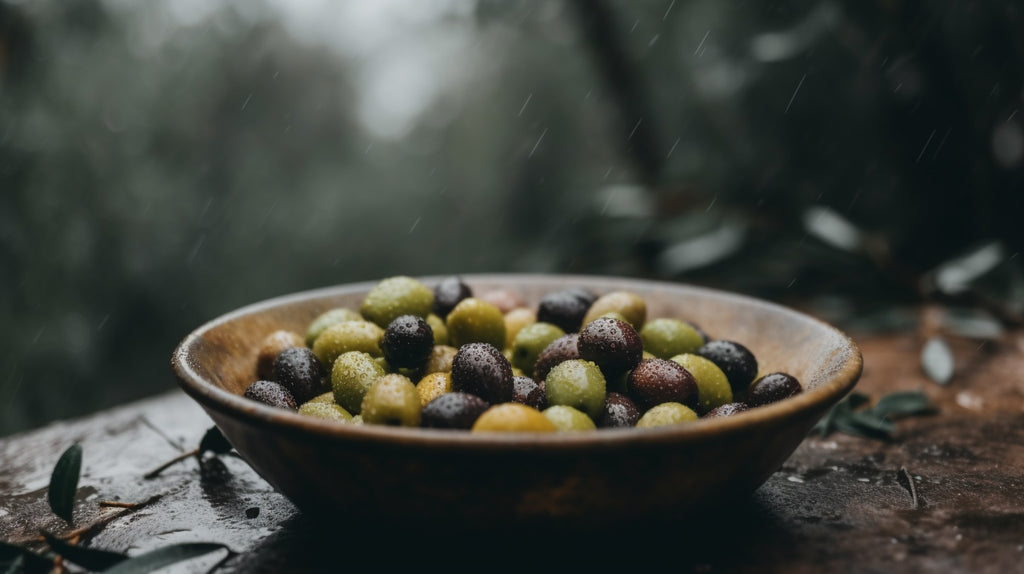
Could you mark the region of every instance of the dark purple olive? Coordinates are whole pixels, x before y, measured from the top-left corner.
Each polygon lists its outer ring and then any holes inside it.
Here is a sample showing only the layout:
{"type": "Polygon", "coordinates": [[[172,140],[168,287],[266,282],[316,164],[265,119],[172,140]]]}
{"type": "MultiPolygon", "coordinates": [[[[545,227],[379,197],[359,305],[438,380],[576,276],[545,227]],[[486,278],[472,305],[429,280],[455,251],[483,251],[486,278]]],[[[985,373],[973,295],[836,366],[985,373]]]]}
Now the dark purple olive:
{"type": "Polygon", "coordinates": [[[389,323],[380,341],[380,347],[387,362],[393,367],[410,368],[417,368],[423,365],[429,357],[434,346],[434,337],[432,329],[425,319],[414,315],[403,315],[396,318],[389,323]]]}
{"type": "Polygon", "coordinates": [[[642,360],[630,373],[627,379],[626,386],[629,396],[643,412],[659,404],[669,402],[678,402],[696,411],[698,404],[698,387],[695,379],[690,372],[674,361],[656,358],[642,360]]]}
{"type": "Polygon", "coordinates": [[[643,350],[642,341],[638,333],[629,323],[615,318],[601,317],[587,324],[580,332],[577,346],[581,358],[596,363],[607,378],[613,378],[637,366],[641,361],[643,350]]]}
{"type": "Polygon", "coordinates": [[[434,291],[433,312],[443,319],[444,319],[459,302],[466,298],[472,297],[472,290],[457,276],[450,276],[443,279],[435,286],[434,291]]]}
{"type": "Polygon", "coordinates": [[[468,393],[450,392],[441,395],[427,403],[421,411],[421,426],[429,428],[462,429],[470,429],[476,420],[490,405],[478,396],[468,393]]]}
{"type": "Polygon", "coordinates": [[[322,365],[312,350],[306,347],[291,347],[282,351],[274,362],[273,373],[273,380],[278,383],[290,392],[297,403],[301,404],[329,390],[322,365]]]}
{"type": "Polygon", "coordinates": [[[609,392],[606,397],[604,409],[596,422],[597,426],[601,428],[623,428],[634,427],[641,416],[641,412],[635,402],[625,395],[617,392],[609,392]]]}
{"type": "Polygon", "coordinates": [[[534,368],[533,378],[537,381],[543,381],[551,369],[558,364],[566,360],[579,359],[578,342],[578,333],[571,333],[558,338],[548,344],[538,357],[537,361],[534,368]]]}
{"type": "Polygon", "coordinates": [[[512,401],[514,392],[512,365],[497,348],[488,343],[469,343],[460,346],[453,360],[451,374],[453,391],[474,394],[490,404],[498,404],[512,401]]]}
{"type": "Polygon", "coordinates": [[[750,408],[747,404],[739,402],[729,403],[723,404],[707,412],[704,416],[704,418],[713,418],[730,416],[742,412],[746,411],[750,408]]]}
{"type": "Polygon", "coordinates": [[[707,343],[697,350],[696,354],[713,362],[721,369],[726,376],[734,393],[744,394],[748,386],[757,374],[758,368],[755,356],[744,346],[736,342],[727,340],[714,340],[707,343]]]}
{"type": "Polygon", "coordinates": [[[796,395],[802,392],[802,386],[796,378],[786,373],[776,372],[767,374],[753,382],[748,389],[746,401],[752,407],[767,405],[796,395]]]}
{"type": "Polygon", "coordinates": [[[538,322],[547,322],[557,326],[567,333],[577,332],[580,328],[585,314],[594,300],[592,293],[578,288],[572,288],[549,293],[543,296],[538,305],[537,316],[538,322]]]}
{"type": "Polygon", "coordinates": [[[535,408],[541,411],[548,407],[543,385],[536,382],[532,378],[524,376],[515,376],[513,380],[513,401],[519,403],[535,408]]]}
{"type": "Polygon", "coordinates": [[[275,382],[266,380],[258,380],[250,384],[244,393],[244,397],[260,402],[269,406],[293,410],[297,410],[297,404],[292,394],[285,388],[281,385],[275,382]]]}

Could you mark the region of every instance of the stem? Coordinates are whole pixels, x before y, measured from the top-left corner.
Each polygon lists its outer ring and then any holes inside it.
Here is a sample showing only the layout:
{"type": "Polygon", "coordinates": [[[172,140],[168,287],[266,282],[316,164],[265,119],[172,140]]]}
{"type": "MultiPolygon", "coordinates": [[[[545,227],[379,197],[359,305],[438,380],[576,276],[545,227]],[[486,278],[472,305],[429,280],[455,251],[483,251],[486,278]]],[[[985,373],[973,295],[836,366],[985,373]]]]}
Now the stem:
{"type": "Polygon", "coordinates": [[[183,453],[156,468],[144,475],[144,479],[152,479],[171,466],[181,461],[201,453],[199,448],[183,453]]]}

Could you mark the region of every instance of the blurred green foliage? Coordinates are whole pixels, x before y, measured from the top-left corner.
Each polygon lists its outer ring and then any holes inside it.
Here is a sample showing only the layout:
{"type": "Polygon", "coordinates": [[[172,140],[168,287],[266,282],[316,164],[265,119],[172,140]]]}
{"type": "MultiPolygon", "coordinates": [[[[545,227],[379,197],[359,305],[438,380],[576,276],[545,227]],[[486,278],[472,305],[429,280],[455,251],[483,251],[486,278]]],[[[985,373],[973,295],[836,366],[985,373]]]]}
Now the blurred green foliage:
{"type": "Polygon", "coordinates": [[[701,283],[785,301],[818,304],[829,318],[855,317],[866,307],[912,303],[935,292],[929,275],[939,264],[981,245],[998,245],[999,256],[976,276],[992,287],[985,300],[998,306],[1022,296],[1018,252],[1022,243],[1024,133],[1017,113],[1024,91],[1023,10],[1012,0],[978,3],[891,1],[475,1],[326,3],[81,0],[0,3],[0,435],[174,387],[166,363],[175,344],[196,325],[237,306],[292,291],[393,275],[505,271],[620,274],[701,283]]]}

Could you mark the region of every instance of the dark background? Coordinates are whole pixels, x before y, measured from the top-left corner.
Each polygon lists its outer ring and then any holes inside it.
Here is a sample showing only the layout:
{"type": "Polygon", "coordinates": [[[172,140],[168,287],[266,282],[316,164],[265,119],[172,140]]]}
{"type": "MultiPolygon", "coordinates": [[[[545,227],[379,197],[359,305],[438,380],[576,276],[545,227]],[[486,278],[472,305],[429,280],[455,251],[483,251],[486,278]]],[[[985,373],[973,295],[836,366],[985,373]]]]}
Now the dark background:
{"type": "Polygon", "coordinates": [[[921,301],[965,308],[980,322],[1019,323],[1024,300],[1019,251],[1024,240],[1024,113],[1024,12],[1017,1],[854,0],[761,2],[736,0],[578,1],[250,1],[0,0],[0,435],[173,388],[168,362],[175,344],[197,325],[235,307],[293,291],[384,276],[499,271],[612,274],[705,284],[797,305],[853,330],[900,326],[921,301]]]}

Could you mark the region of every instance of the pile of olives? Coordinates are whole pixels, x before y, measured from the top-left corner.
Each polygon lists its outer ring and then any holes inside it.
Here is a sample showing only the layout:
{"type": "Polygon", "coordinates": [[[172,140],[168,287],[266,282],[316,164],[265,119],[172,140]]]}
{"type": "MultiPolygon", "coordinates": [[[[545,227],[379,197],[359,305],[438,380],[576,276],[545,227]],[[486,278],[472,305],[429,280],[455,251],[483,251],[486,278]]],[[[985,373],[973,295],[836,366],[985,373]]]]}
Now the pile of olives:
{"type": "Polygon", "coordinates": [[[690,422],[702,417],[727,416],[793,396],[804,390],[796,378],[784,372],[760,373],[753,353],[737,341],[712,339],[696,325],[675,317],[648,318],[644,299],[626,290],[597,294],[586,289],[569,288],[547,293],[534,309],[509,290],[495,290],[477,295],[457,276],[445,278],[431,288],[408,276],[394,276],[378,282],[365,297],[359,309],[334,308],[313,319],[304,334],[276,330],[262,341],[256,364],[257,380],[246,389],[245,396],[269,405],[346,423],[493,431],[567,432],[622,427],[650,428],[690,422]]]}

